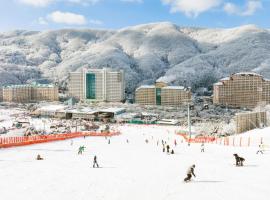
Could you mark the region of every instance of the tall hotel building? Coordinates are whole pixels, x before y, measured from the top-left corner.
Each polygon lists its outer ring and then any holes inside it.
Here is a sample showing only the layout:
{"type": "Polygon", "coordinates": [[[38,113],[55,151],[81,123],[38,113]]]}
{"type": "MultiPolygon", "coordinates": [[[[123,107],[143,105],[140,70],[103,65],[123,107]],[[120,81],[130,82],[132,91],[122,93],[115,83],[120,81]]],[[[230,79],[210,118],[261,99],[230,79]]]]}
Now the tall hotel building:
{"type": "Polygon", "coordinates": [[[230,76],[222,79],[217,83],[214,84],[213,89],[213,103],[216,104],[232,106],[239,107],[243,107],[252,108],[262,102],[265,103],[270,103],[270,81],[265,79],[261,75],[251,72],[244,72],[240,73],[237,73],[230,76]]]}
{"type": "Polygon", "coordinates": [[[143,85],[136,89],[135,96],[135,101],[137,104],[146,105],[153,105],[172,106],[178,106],[182,104],[191,102],[191,92],[189,89],[182,86],[167,86],[167,84],[163,82],[156,82],[156,84],[154,85],[143,85]]]}
{"type": "Polygon", "coordinates": [[[111,69],[104,68],[102,69],[92,69],[84,70],[80,72],[71,72],[69,75],[69,95],[77,98],[83,101],[98,101],[115,102],[119,102],[124,100],[125,96],[125,91],[124,74],[123,70],[115,71],[111,69]]]}

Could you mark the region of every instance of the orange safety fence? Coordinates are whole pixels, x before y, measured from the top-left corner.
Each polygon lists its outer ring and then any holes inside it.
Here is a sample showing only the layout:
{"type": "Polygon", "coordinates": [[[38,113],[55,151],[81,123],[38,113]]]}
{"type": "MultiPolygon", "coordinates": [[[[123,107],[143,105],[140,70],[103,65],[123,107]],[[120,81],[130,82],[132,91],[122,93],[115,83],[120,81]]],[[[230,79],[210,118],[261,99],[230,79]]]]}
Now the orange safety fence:
{"type": "Polygon", "coordinates": [[[189,138],[187,134],[183,133],[176,133],[181,136],[185,139],[186,142],[193,143],[202,143],[202,142],[206,143],[210,143],[214,142],[216,138],[214,137],[205,136],[201,136],[194,138],[189,138]]]}
{"type": "Polygon", "coordinates": [[[8,137],[0,137],[0,148],[5,148],[12,147],[29,145],[33,144],[44,143],[48,142],[64,140],[69,139],[86,136],[98,136],[109,137],[113,136],[120,135],[120,132],[116,131],[114,132],[105,132],[101,133],[95,132],[80,132],[61,134],[41,135],[32,136],[28,136],[8,137]]]}
{"type": "Polygon", "coordinates": [[[178,135],[182,136],[186,142],[193,143],[200,143],[204,142],[205,143],[209,143],[227,146],[244,147],[257,146],[262,143],[265,143],[263,137],[259,138],[243,137],[232,137],[234,136],[226,137],[216,137],[202,136],[194,138],[189,138],[189,136],[185,133],[175,133],[178,135]]]}

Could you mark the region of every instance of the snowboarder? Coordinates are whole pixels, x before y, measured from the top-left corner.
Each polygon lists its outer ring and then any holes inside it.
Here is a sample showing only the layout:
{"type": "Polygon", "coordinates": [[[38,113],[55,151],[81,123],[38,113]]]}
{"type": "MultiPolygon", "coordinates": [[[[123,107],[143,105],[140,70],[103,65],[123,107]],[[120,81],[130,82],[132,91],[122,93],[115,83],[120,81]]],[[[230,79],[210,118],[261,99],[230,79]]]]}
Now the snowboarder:
{"type": "Polygon", "coordinates": [[[170,146],[168,144],[167,147],[166,145],[167,153],[170,153],[170,146]]]}
{"type": "Polygon", "coordinates": [[[237,155],[239,154],[233,154],[235,158],[236,162],[236,166],[243,166],[243,161],[244,163],[245,159],[239,156],[237,155]]]}
{"type": "Polygon", "coordinates": [[[187,177],[183,180],[186,182],[190,181],[193,175],[195,178],[196,176],[194,173],[195,164],[194,164],[188,169],[187,173],[187,177]]]}
{"type": "Polygon", "coordinates": [[[204,152],[205,148],[204,143],[202,143],[201,146],[201,152],[204,152]]]}
{"type": "Polygon", "coordinates": [[[86,147],[84,146],[80,146],[78,151],[78,155],[83,153],[86,147]]]}
{"type": "Polygon", "coordinates": [[[261,142],[259,146],[259,149],[256,154],[258,154],[260,152],[262,154],[264,154],[263,150],[264,152],[264,146],[262,142],[261,142]]]}
{"type": "Polygon", "coordinates": [[[43,159],[38,153],[36,160],[43,160],[43,159]]]}
{"type": "Polygon", "coordinates": [[[99,167],[99,166],[97,162],[97,156],[95,154],[93,162],[93,167],[94,169],[96,165],[98,169],[99,167]]]}

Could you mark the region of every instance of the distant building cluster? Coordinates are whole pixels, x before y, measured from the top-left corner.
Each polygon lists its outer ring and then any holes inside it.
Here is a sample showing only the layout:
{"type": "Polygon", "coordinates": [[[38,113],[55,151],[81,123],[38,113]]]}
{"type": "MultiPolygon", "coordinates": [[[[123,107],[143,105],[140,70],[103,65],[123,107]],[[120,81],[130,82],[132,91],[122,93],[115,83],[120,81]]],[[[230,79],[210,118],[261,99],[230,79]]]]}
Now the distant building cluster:
{"type": "Polygon", "coordinates": [[[252,108],[263,102],[266,103],[270,103],[270,81],[265,79],[259,74],[247,72],[247,73],[241,72],[243,73],[238,73],[234,74],[229,77],[222,79],[218,83],[214,84],[213,91],[213,103],[216,104],[232,106],[237,107],[245,107],[252,108]]]}
{"type": "Polygon", "coordinates": [[[125,87],[124,74],[123,70],[114,71],[110,69],[105,68],[101,69],[94,69],[84,70],[80,72],[71,72],[69,75],[69,95],[77,98],[82,101],[94,101],[117,102],[122,102],[125,98],[125,87]]]}
{"type": "Polygon", "coordinates": [[[25,85],[15,85],[5,86],[0,89],[0,100],[5,102],[24,103],[28,103],[42,101],[57,101],[59,100],[58,91],[58,86],[57,86],[50,84],[27,84],[25,85]]]}
{"type": "MultiPolygon", "coordinates": [[[[77,99],[82,102],[123,102],[125,99],[125,84],[124,71],[105,68],[101,69],[84,69],[81,71],[69,73],[68,88],[68,95],[77,99]]],[[[222,105],[226,106],[254,108],[259,104],[270,104],[270,80],[265,79],[261,75],[251,72],[241,72],[222,79],[213,85],[213,103],[217,105],[222,105]]],[[[137,88],[135,92],[135,103],[142,105],[178,106],[192,102],[192,94],[190,89],[182,86],[171,86],[164,82],[157,82],[153,85],[143,85],[137,88]]],[[[25,85],[13,85],[0,87],[0,101],[8,102],[23,103],[46,101],[59,101],[58,90],[58,86],[50,84],[27,84],[25,85]]]]}
{"type": "Polygon", "coordinates": [[[142,105],[152,105],[173,106],[178,106],[184,103],[188,103],[191,102],[191,90],[182,86],[168,86],[166,83],[162,82],[156,82],[156,84],[154,85],[143,85],[136,89],[135,94],[135,102],[142,105]]]}

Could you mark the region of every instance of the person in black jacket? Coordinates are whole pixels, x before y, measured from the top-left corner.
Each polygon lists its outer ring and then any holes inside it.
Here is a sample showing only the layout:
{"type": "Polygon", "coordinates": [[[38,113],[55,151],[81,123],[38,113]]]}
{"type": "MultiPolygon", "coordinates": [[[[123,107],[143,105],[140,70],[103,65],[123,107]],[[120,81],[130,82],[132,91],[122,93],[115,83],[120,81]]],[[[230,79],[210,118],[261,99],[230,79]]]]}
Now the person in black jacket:
{"type": "Polygon", "coordinates": [[[99,166],[97,162],[97,156],[95,154],[93,163],[93,167],[94,169],[96,165],[98,169],[99,167],[99,166]]]}
{"type": "Polygon", "coordinates": [[[193,175],[195,177],[197,176],[195,175],[194,172],[195,165],[193,165],[188,169],[187,173],[187,177],[183,180],[186,182],[190,181],[193,175]]]}

